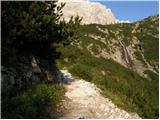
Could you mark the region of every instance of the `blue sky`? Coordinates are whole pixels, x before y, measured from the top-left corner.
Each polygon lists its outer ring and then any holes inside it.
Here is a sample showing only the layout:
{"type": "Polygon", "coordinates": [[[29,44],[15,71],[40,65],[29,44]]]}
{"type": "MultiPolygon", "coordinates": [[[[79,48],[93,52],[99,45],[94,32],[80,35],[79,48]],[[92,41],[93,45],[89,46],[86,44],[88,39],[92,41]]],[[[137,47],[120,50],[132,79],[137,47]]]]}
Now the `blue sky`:
{"type": "Polygon", "coordinates": [[[124,20],[135,21],[140,20],[149,16],[155,15],[159,13],[158,7],[159,5],[158,1],[129,1],[110,1],[101,0],[97,1],[99,2],[111,9],[116,18],[120,20],[124,20]]]}

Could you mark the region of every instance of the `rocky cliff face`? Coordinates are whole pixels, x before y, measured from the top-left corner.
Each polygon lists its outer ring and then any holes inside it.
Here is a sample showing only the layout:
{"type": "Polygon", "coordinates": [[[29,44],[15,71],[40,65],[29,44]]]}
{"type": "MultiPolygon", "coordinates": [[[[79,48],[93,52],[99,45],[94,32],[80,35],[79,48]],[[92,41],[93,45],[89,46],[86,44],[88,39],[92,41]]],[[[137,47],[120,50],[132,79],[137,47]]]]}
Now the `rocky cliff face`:
{"type": "Polygon", "coordinates": [[[35,61],[34,59],[31,63],[30,65],[30,60],[26,57],[21,57],[22,60],[17,63],[14,64],[14,67],[13,65],[7,66],[2,64],[1,70],[2,78],[1,85],[1,89],[2,95],[15,95],[17,92],[23,90],[21,89],[26,89],[28,86],[36,84],[41,80],[42,76],[42,75],[41,71],[39,67],[35,61]],[[24,59],[26,60],[23,60],[24,59]]]}
{"type": "Polygon", "coordinates": [[[83,18],[82,23],[85,24],[91,24],[93,23],[106,25],[104,24],[110,24],[117,23],[118,21],[115,17],[111,10],[112,9],[107,8],[103,5],[97,2],[92,2],[81,0],[59,0],[58,4],[60,4],[62,2],[66,2],[66,4],[63,9],[62,12],[63,10],[63,15],[62,20],[63,18],[67,21],[69,21],[70,17],[73,16],[77,16],[77,15],[83,18]]]}
{"type": "Polygon", "coordinates": [[[46,60],[41,60],[41,66],[40,68],[38,61],[34,58],[36,57],[31,57],[30,59],[25,56],[21,57],[21,61],[17,61],[17,63],[13,65],[7,66],[2,64],[1,71],[2,78],[1,79],[1,91],[2,95],[15,95],[21,91],[22,90],[24,90],[32,86],[34,86],[41,82],[39,81],[44,81],[49,83],[60,82],[62,78],[61,79],[61,75],[58,69],[52,64],[48,64],[50,63],[46,60]]]}

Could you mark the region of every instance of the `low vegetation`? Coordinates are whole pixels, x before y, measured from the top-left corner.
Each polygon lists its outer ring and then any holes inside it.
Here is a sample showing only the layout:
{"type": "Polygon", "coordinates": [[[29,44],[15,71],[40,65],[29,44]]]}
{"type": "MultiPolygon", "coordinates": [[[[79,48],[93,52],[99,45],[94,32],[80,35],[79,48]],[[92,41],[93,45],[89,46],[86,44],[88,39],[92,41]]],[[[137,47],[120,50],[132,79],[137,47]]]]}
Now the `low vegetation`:
{"type": "MultiPolygon", "coordinates": [[[[109,98],[118,106],[130,112],[135,112],[139,114],[142,118],[158,118],[159,116],[159,84],[158,75],[154,73],[151,71],[145,71],[145,74],[149,75],[148,76],[148,78],[141,77],[139,74],[130,69],[128,69],[119,64],[111,59],[105,59],[101,57],[99,58],[93,56],[87,48],[88,45],[92,43],[93,44],[98,45],[103,48],[105,47],[97,42],[96,44],[94,39],[93,39],[89,37],[83,37],[85,33],[86,34],[93,33],[91,34],[98,35],[99,30],[98,32],[94,27],[99,26],[104,30],[104,26],[98,25],[85,25],[87,26],[82,26],[83,29],[80,28],[79,36],[79,41],[83,43],[79,44],[81,45],[82,49],[78,48],[77,45],[71,45],[64,48],[60,47],[60,48],[56,50],[62,52],[60,59],[61,60],[57,60],[57,64],[61,69],[66,68],[75,76],[86,80],[94,83],[103,91],[103,95],[109,98]],[[69,60],[65,61],[66,57],[69,60]],[[88,29],[90,28],[94,28],[92,30],[88,29]]],[[[152,56],[151,53],[155,52],[156,56],[156,57],[151,57],[155,60],[157,60],[157,57],[158,52],[157,52],[152,49],[157,49],[156,41],[157,39],[153,41],[148,39],[142,38],[143,43],[149,45],[151,41],[152,42],[151,46],[156,46],[156,48],[150,47],[148,46],[143,48],[148,50],[150,51],[146,54],[149,56],[152,56]]],[[[139,57],[140,53],[138,52],[135,54],[139,57]]],[[[107,28],[107,26],[115,26],[113,25],[106,25],[105,28],[107,28]]],[[[130,36],[126,31],[125,36],[127,35],[130,36]]],[[[125,26],[129,25],[131,28],[130,24],[125,24],[125,26]]],[[[96,48],[93,52],[97,51],[96,48]]],[[[128,45],[129,43],[124,42],[128,45]]],[[[121,26],[120,24],[117,26],[121,26]]],[[[102,32],[101,34],[104,36],[102,32]]],[[[143,60],[142,58],[139,60],[143,60]]],[[[124,28],[123,24],[122,25],[124,28]]],[[[133,23],[132,26],[134,25],[133,23]]],[[[145,65],[144,61],[143,62],[145,65]]]]}
{"type": "Polygon", "coordinates": [[[159,54],[158,48],[159,50],[159,42],[158,33],[159,35],[158,26],[159,26],[158,23],[158,16],[153,16],[148,18],[147,18],[142,22],[139,23],[139,29],[141,29],[141,32],[139,32],[135,33],[135,36],[140,40],[142,47],[144,50],[144,56],[147,61],[152,64],[153,60],[154,61],[158,63],[159,56],[158,52],[159,54]]]}
{"type": "Polygon", "coordinates": [[[1,106],[2,116],[0,117],[4,118],[11,119],[17,118],[15,119],[33,118],[31,119],[38,118],[50,118],[50,114],[49,108],[52,108],[52,112],[55,112],[56,115],[56,105],[63,99],[64,95],[64,90],[62,86],[58,85],[54,85],[42,83],[35,86],[34,87],[20,93],[16,96],[13,97],[9,96],[4,96],[1,98],[2,102],[1,100],[2,108],[1,106]]]}
{"type": "Polygon", "coordinates": [[[158,118],[158,111],[159,113],[158,106],[158,76],[152,76],[153,79],[149,80],[144,78],[140,76],[136,73],[124,67],[110,59],[108,60],[101,58],[96,58],[91,55],[88,51],[82,51],[74,46],[70,46],[66,52],[67,47],[66,49],[60,49],[66,53],[62,55],[69,57],[68,58],[68,62],[63,61],[58,61],[58,63],[61,68],[66,67],[73,75],[86,80],[94,83],[100,88],[103,90],[103,94],[113,100],[113,102],[122,108],[129,111],[136,112],[142,117],[145,118],[158,118]],[[104,72],[106,74],[103,74],[103,70],[104,72]]]}

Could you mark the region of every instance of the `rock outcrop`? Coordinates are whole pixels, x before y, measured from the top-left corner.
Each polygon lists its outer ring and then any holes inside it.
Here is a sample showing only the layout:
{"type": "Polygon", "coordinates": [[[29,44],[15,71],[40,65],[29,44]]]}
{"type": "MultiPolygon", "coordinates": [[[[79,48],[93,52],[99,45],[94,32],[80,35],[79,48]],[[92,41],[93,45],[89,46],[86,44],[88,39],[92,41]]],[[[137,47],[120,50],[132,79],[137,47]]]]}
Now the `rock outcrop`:
{"type": "Polygon", "coordinates": [[[112,9],[107,8],[103,5],[98,2],[93,2],[82,0],[59,0],[58,3],[59,5],[61,2],[65,2],[66,4],[62,10],[63,12],[62,20],[63,18],[67,21],[69,21],[70,17],[73,16],[79,16],[83,18],[82,23],[85,24],[91,24],[93,23],[106,25],[104,24],[110,24],[117,23],[118,21],[113,14],[111,10],[112,9]]]}
{"type": "MultiPolygon", "coordinates": [[[[42,80],[43,76],[42,72],[40,68],[35,60],[35,58],[33,58],[30,64],[28,59],[28,63],[26,64],[23,62],[21,62],[17,63],[17,65],[13,67],[12,66],[8,67],[9,66],[3,66],[2,64],[1,71],[1,76],[2,74],[1,83],[1,93],[5,95],[14,95],[19,92],[23,89],[25,89],[30,86],[36,84],[42,80]]],[[[25,59],[27,59],[26,57],[25,59]]]]}
{"type": "Polygon", "coordinates": [[[32,56],[31,61],[25,57],[24,58],[26,62],[27,60],[27,63],[26,63],[23,61],[17,61],[16,65],[14,66],[6,66],[2,65],[1,70],[1,76],[2,74],[1,81],[1,91],[2,95],[15,95],[21,91],[21,90],[26,89],[37,84],[41,81],[45,81],[51,83],[60,82],[62,78],[60,74],[60,72],[55,65],[51,64],[46,60],[40,60],[41,65],[39,65],[39,61],[36,60],[34,56],[33,58],[32,56]]]}

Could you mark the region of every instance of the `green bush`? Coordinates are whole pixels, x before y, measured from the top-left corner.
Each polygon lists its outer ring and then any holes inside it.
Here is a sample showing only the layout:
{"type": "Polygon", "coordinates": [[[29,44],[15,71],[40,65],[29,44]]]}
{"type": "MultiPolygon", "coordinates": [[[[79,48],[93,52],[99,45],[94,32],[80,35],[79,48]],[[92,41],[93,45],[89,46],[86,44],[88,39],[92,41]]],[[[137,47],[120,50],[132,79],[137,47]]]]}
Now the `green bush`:
{"type": "Polygon", "coordinates": [[[12,97],[2,96],[2,100],[1,107],[2,108],[1,113],[1,117],[4,118],[25,118],[44,118],[49,117],[49,111],[47,111],[48,106],[52,106],[52,110],[56,112],[56,106],[58,102],[63,99],[64,91],[62,86],[58,85],[53,85],[41,83],[35,87],[17,95],[18,96],[12,97]]]}
{"type": "Polygon", "coordinates": [[[81,64],[76,64],[69,68],[69,71],[72,71],[70,72],[74,74],[72,75],[77,75],[78,73],[78,77],[80,77],[81,78],[89,81],[92,80],[92,75],[91,77],[90,68],[91,70],[90,66],[85,65],[81,64]]]}

